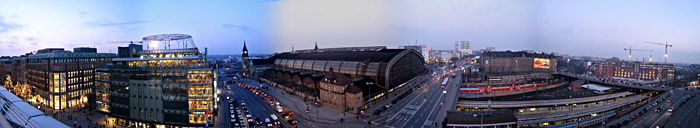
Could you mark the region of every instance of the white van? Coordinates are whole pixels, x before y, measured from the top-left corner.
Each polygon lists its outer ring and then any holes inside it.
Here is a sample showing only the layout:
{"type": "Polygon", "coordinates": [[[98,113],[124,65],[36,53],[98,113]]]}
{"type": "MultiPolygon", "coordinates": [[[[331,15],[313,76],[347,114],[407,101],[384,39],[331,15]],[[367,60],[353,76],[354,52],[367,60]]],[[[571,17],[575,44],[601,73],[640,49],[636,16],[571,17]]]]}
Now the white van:
{"type": "Polygon", "coordinates": [[[275,114],[271,114],[270,118],[271,118],[274,124],[277,125],[279,124],[279,120],[277,116],[275,114]]]}

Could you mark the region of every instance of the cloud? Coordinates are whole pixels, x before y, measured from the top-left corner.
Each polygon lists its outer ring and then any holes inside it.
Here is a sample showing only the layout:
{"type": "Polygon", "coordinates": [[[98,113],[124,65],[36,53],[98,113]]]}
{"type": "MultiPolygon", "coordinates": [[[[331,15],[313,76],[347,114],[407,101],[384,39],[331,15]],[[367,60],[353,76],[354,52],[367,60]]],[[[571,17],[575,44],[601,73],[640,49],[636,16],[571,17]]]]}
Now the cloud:
{"type": "Polygon", "coordinates": [[[252,29],[246,25],[239,25],[227,24],[223,24],[222,26],[223,28],[232,29],[237,29],[243,31],[253,31],[253,29],[252,29]]]}
{"type": "Polygon", "coordinates": [[[0,16],[0,33],[4,33],[10,31],[8,30],[16,29],[22,27],[20,24],[10,23],[4,21],[4,17],[0,16]]]}
{"type": "Polygon", "coordinates": [[[26,37],[28,38],[24,38],[28,41],[35,41],[37,39],[33,37],[26,37]]]}
{"type": "Polygon", "coordinates": [[[118,22],[113,22],[97,21],[87,22],[86,24],[91,26],[100,27],[104,27],[119,26],[132,25],[146,23],[146,21],[140,20],[133,20],[135,21],[118,22]]]}

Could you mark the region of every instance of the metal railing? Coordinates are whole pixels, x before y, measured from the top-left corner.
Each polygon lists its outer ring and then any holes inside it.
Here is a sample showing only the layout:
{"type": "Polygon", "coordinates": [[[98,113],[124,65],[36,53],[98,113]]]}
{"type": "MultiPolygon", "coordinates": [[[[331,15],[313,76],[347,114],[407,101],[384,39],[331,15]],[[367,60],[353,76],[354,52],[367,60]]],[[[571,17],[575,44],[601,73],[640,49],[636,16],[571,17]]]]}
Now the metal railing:
{"type": "Polygon", "coordinates": [[[2,115],[0,118],[0,124],[4,127],[10,127],[17,126],[15,127],[36,128],[69,128],[68,126],[52,118],[41,111],[37,109],[25,102],[15,95],[10,92],[6,89],[0,86],[0,112],[2,115]],[[6,125],[14,124],[10,126],[6,126],[6,125]]]}

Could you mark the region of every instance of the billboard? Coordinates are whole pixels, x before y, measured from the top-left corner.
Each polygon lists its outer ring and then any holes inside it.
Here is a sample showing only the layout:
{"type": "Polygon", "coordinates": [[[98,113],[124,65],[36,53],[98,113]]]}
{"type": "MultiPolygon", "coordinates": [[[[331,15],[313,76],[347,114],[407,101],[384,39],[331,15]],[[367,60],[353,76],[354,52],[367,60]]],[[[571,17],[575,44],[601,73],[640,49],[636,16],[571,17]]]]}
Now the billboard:
{"type": "Polygon", "coordinates": [[[551,59],[538,58],[534,58],[534,60],[533,67],[536,68],[542,68],[549,69],[551,65],[550,60],[551,59]]]}

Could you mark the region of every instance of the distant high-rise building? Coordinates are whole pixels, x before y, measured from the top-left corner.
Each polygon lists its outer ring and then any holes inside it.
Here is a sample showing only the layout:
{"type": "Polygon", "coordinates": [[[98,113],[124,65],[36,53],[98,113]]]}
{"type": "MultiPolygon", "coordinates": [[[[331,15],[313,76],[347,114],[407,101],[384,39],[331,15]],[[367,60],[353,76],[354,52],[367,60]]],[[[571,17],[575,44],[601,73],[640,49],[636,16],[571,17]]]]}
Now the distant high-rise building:
{"type": "Polygon", "coordinates": [[[455,44],[455,51],[459,51],[460,47],[459,46],[459,41],[456,41],[455,44]]]}
{"type": "Polygon", "coordinates": [[[471,49],[470,45],[471,45],[470,41],[461,41],[461,49],[471,49]]]}

